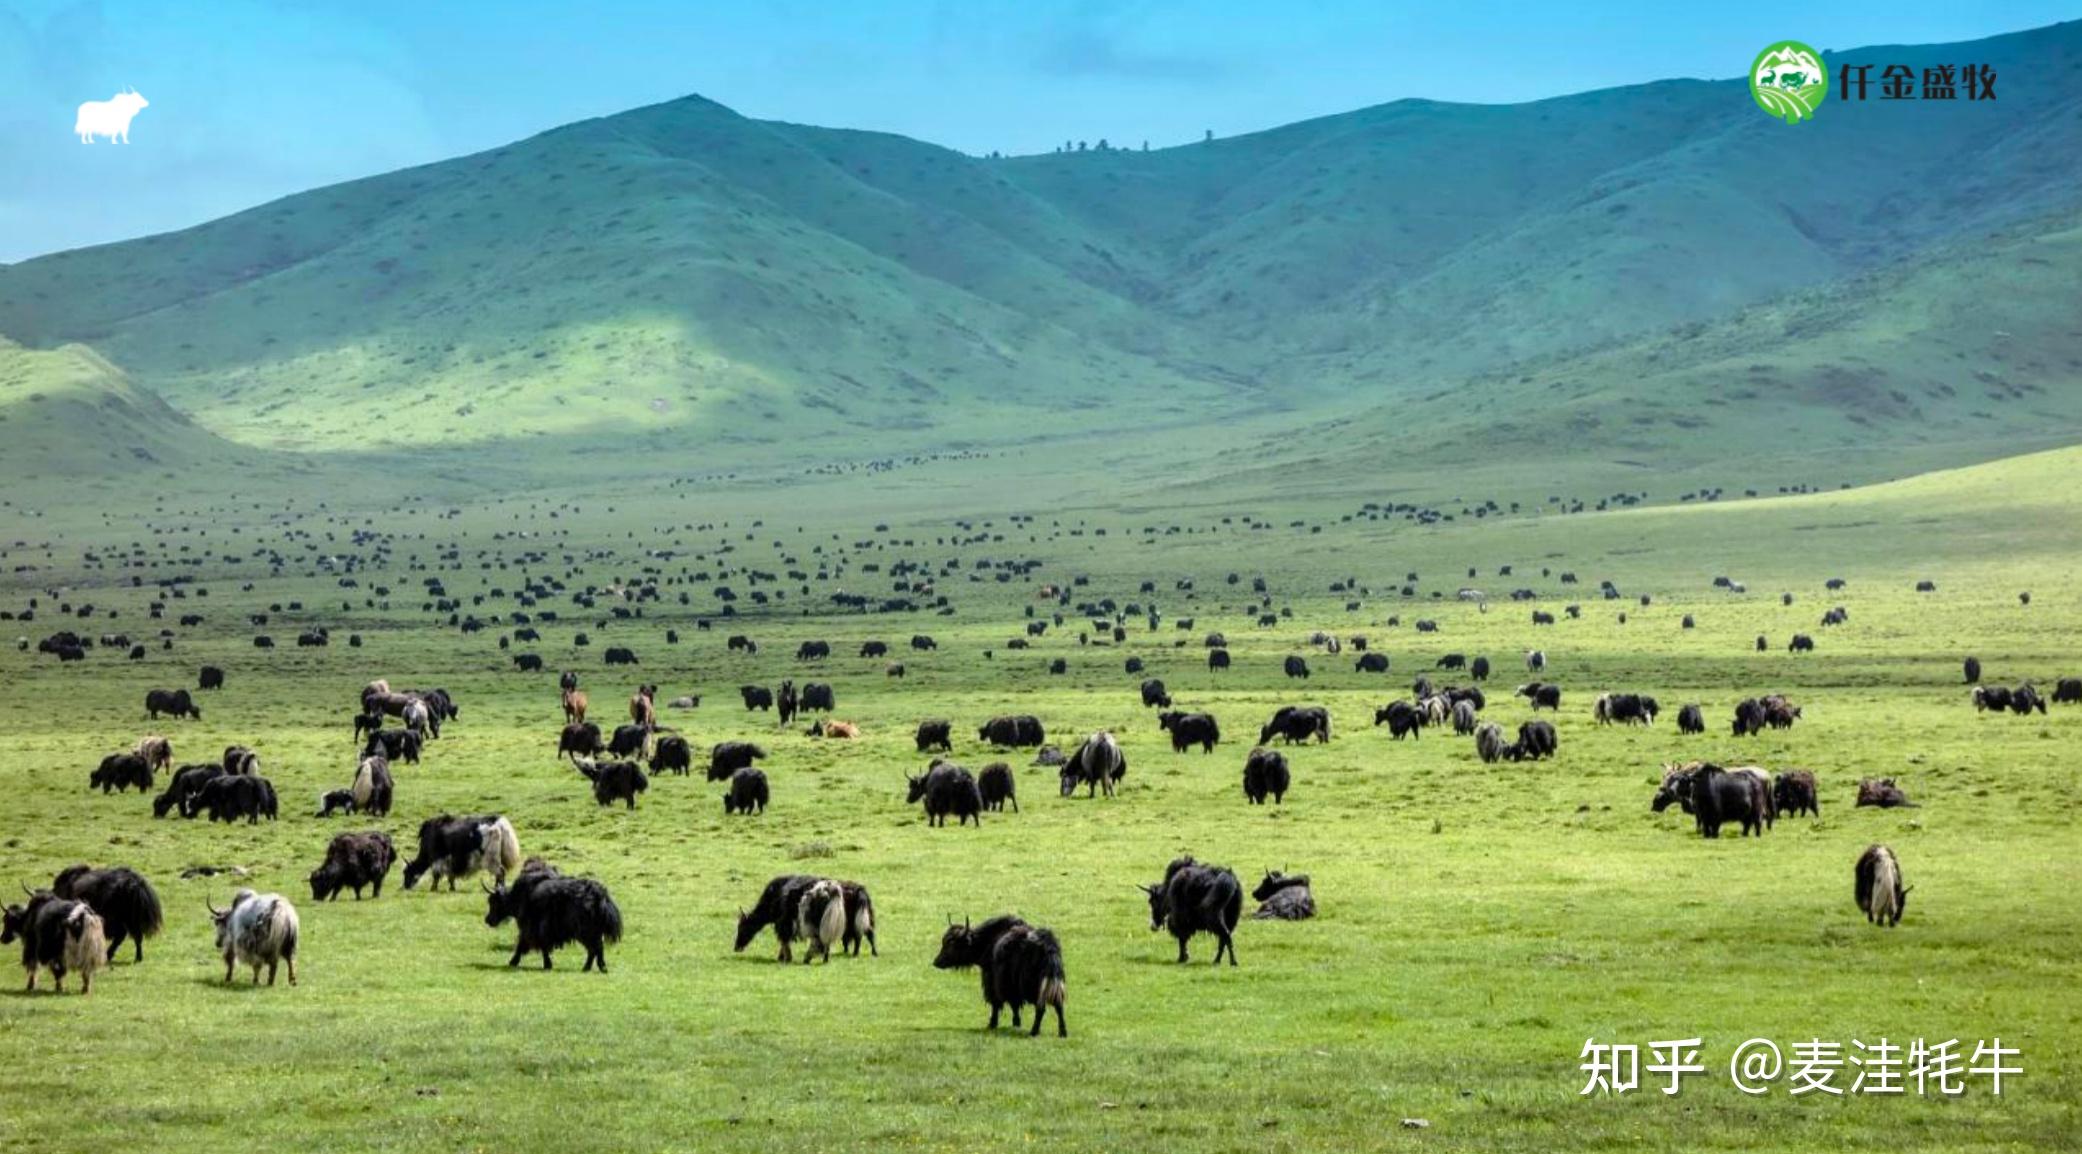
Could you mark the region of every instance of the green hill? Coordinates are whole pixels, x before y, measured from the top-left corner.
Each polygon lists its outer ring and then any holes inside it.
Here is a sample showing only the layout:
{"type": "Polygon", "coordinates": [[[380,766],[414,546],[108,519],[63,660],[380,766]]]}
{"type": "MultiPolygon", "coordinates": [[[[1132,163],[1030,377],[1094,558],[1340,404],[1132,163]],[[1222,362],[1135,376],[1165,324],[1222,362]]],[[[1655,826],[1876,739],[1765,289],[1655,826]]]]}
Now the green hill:
{"type": "Polygon", "coordinates": [[[1674,81],[1502,107],[1407,101],[1183,148],[980,159],[896,136],[754,121],[697,97],[572,125],[478,155],[312,191],[181,232],[0,267],[0,333],[38,350],[80,343],[215,434],[249,446],[296,450],[546,447],[651,450],[698,469],[1051,443],[1134,432],[1165,476],[1228,445],[1240,470],[1281,467],[1297,430],[1331,460],[1392,445],[1417,468],[1537,446],[1561,468],[1600,477],[1611,461],[1692,462],[1713,446],[1768,447],[1792,466],[1908,447],[1940,464],[1995,453],[2012,437],[2074,438],[2072,336],[2044,294],[2072,291],[2079,254],[2065,236],[2082,202],[2082,22],[1961,45],[1859,49],[1834,62],[1990,64],[2000,76],[1997,102],[1832,102],[1814,122],[1790,129],[1758,113],[1740,81],[1674,81]]]}

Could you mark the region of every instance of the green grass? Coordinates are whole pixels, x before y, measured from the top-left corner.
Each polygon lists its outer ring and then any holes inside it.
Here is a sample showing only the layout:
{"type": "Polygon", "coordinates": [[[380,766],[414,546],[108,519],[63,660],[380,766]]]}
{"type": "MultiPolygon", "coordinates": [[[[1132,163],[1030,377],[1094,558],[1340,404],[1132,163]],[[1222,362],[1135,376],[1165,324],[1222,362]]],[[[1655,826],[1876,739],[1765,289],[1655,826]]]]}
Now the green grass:
{"type": "Polygon", "coordinates": [[[2073,450],[1824,496],[1416,527],[1312,512],[1298,529],[1276,499],[1154,512],[1098,503],[1013,525],[1023,478],[1002,462],[929,464],[878,479],[619,494],[550,489],[482,504],[375,507],[293,491],[235,504],[168,496],[157,509],[61,504],[5,549],[5,608],[42,600],[31,638],[65,626],[148,634],[153,579],[191,572],[211,591],[169,603],[209,618],[139,664],[97,652],[83,666],[1,652],[0,780],[11,802],[0,850],[24,881],[80,860],[134,864],[158,884],[170,921],[141,966],[120,963],[90,998],[0,995],[0,1035],[13,1072],[0,1092],[0,1146],[58,1151],[143,1139],[155,1151],[290,1142],[315,1150],[383,1147],[1121,1149],[2054,1149],[2072,1142],[2078,1087],[2077,774],[2066,751],[2082,713],[1986,718],[1969,709],[1956,663],[1969,650],[2003,683],[2082,674],[2073,450]],[[635,812],[595,807],[576,774],[553,758],[555,676],[512,674],[492,632],[463,637],[418,611],[417,582],[437,572],[456,596],[516,586],[526,549],[576,589],[643,573],[849,564],[800,594],[697,633],[712,580],[607,627],[567,603],[534,652],[583,672],[598,714],[613,718],[635,678],[599,666],[600,646],[630,644],[664,697],[703,692],[701,709],[664,715],[698,744],[752,736],[769,746],[775,805],[763,818],[725,820],[715,784],[657,779],[635,812]],[[485,929],[480,895],[389,891],[380,900],[314,905],[302,881],[335,831],[377,825],[400,837],[442,809],[511,815],[527,851],[608,883],[630,925],[607,976],[504,967],[511,932],[485,929]],[[1048,771],[1020,766],[1023,813],[938,831],[900,801],[917,719],[951,717],[972,769],[996,757],[972,738],[984,716],[1036,712],[1058,739],[1112,726],[1132,763],[1118,800],[1059,800],[1048,771]],[[2025,1079],[1955,1101],[1748,1099],[1725,1085],[1735,1042],[2001,1035],[2024,1050],[2025,1079]],[[91,766],[147,729],[137,705],[149,686],[186,684],[205,661],[230,671],[201,722],[163,723],[183,764],[247,741],[285,798],[283,819],[254,828],[151,820],[145,800],[86,792],[91,766]],[[1489,716],[1515,723],[1519,651],[1544,647],[1566,692],[1557,762],[1485,767],[1449,735],[1395,744],[1365,722],[1441,652],[1489,653],[1499,664],[1489,716]],[[1322,917],[1301,925],[1245,924],[1238,968],[1175,964],[1134,888],[1180,851],[1231,865],[1250,882],[1267,866],[1311,872],[1322,917]],[[1066,947],[1071,1038],[986,1035],[974,977],[929,967],[944,918],[1006,911],[1054,926],[1066,947]],[[391,819],[316,822],[315,795],[348,779],[353,694],[371,675],[450,687],[464,712],[422,765],[401,770],[391,819]],[[731,954],[732,917],[770,875],[789,870],[859,878],[877,897],[883,956],[805,968],[774,965],[770,938],[731,954]],[[1701,756],[1818,773],[1824,816],[1783,821],[1764,839],[1709,842],[1646,806],[1662,761],[1701,756]],[[232,884],[179,878],[190,865],[236,865],[300,902],[306,938],[298,988],[221,987],[202,906],[232,884]],[[940,578],[955,616],[803,617],[830,589],[886,590],[893,561],[1038,557],[1031,584],[940,578]],[[1582,1042],[1699,1035],[1712,1071],[1680,1097],[1578,1098],[1582,1042]],[[1012,653],[1034,585],[1081,576],[1077,595],[1159,603],[1167,621],[1115,648],[1078,646],[1076,622],[1012,653]],[[1276,704],[1300,699],[1333,709],[1336,740],[1289,751],[1297,782],[1282,808],[1247,807],[1237,785],[1248,736],[1276,704]],[[822,743],[737,709],[735,685],[829,679],[864,740],[822,743]],[[1229,741],[1212,756],[1171,754],[1119,664],[1129,653],[1223,723],[1229,741]],[[1869,928],[1850,903],[1852,860],[1872,840],[1893,844],[1915,889],[1899,930],[1869,928]],[[1598,728],[1587,713],[1595,691],[1628,688],[1708,706],[1710,735],[1598,728]],[[1316,628],[1368,635],[1395,663],[1386,677],[1317,654],[1306,686],[1278,674],[1316,628]],[[342,591],[305,550],[340,551],[363,518],[395,536],[390,565],[342,591]],[[1723,735],[1733,700],[1776,689],[1806,707],[1800,727],[1740,743],[1723,735]],[[364,649],[253,651],[243,614],[294,599],[266,630],[285,642],[306,622],[363,634],[364,649]],[[1521,606],[1453,602],[1470,565],[1493,595],[1524,584],[1584,615],[1535,631],[1521,606]],[[1850,807],[1857,779],[1894,775],[1922,806],[1887,813],[1850,807]],[[1260,630],[1244,590],[1261,573],[1292,618],[1260,630]],[[895,682],[853,652],[868,637],[892,641],[911,676],[895,682]],[[1195,638],[1227,632],[1238,668],[1211,676],[1195,638]],[[828,638],[839,656],[813,674],[788,656],[804,637],[828,638]],[[57,600],[119,610],[80,625],[51,612],[57,600]],[[1355,613],[1327,586],[1350,575],[1371,589],[1355,613]],[[756,658],[723,651],[735,630],[761,641],[756,658]],[[1794,629],[1818,636],[1816,655],[1783,652],[1794,629]],[[1749,583],[1741,598],[1709,588],[1718,572],[1749,583]],[[359,607],[379,582],[394,587],[389,609],[359,607]],[[248,553],[266,546],[291,558],[278,574],[248,553]],[[914,631],[939,638],[933,655],[902,650],[914,631]],[[1410,602],[1393,590],[1412,568],[1423,578],[1410,602]],[[1220,520],[1250,508],[1275,528],[1220,520]],[[1838,602],[1849,626],[1813,627],[1838,602]],[[1609,576],[1629,600],[1592,599],[1609,576]]]}

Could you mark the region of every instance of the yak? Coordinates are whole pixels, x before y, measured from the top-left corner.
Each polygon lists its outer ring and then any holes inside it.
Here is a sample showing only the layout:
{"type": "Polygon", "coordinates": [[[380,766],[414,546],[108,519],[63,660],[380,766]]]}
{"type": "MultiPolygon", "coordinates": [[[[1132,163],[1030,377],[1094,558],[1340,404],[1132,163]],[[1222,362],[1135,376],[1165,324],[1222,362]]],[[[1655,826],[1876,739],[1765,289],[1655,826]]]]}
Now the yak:
{"type": "Polygon", "coordinates": [[[1178,963],[1188,962],[1187,942],[1195,933],[1206,932],[1217,937],[1218,946],[1214,961],[1218,965],[1226,952],[1232,966],[1238,965],[1232,937],[1240,919],[1243,891],[1233,872],[1226,867],[1203,865],[1186,855],[1168,864],[1163,880],[1153,886],[1140,886],[1149,898],[1152,932],[1168,928],[1179,944],[1178,963]]]}
{"type": "Polygon", "coordinates": [[[907,804],[922,804],[930,826],[943,826],[947,816],[955,816],[959,825],[974,821],[979,828],[983,802],[980,789],[973,775],[965,768],[950,762],[935,760],[924,775],[907,776],[907,804]]]}
{"type": "Polygon", "coordinates": [[[1331,718],[1327,709],[1320,706],[1282,706],[1261,729],[1258,745],[1268,744],[1276,734],[1289,743],[1304,742],[1313,736],[1319,744],[1331,740],[1331,718]]]}
{"type": "Polygon", "coordinates": [[[1816,817],[1820,816],[1816,782],[1813,772],[1804,770],[1785,770],[1778,775],[1773,786],[1774,809],[1777,814],[1792,815],[1804,812],[1816,817]]]}
{"type": "Polygon", "coordinates": [[[1285,658],[1284,667],[1285,675],[1289,678],[1307,679],[1310,675],[1310,671],[1305,659],[1299,656],[1289,656],[1285,658]]]}
{"type": "Polygon", "coordinates": [[[1259,902],[1260,906],[1251,916],[1253,920],[1278,920],[1293,921],[1313,918],[1316,913],[1308,874],[1290,875],[1277,870],[1268,870],[1261,882],[1252,892],[1252,899],[1259,902]]]}
{"type": "Polygon", "coordinates": [[[618,800],[624,802],[627,808],[634,810],[637,795],[647,791],[648,779],[636,762],[627,760],[599,762],[584,758],[575,760],[576,768],[591,782],[596,803],[604,807],[618,800]]]}
{"type": "Polygon", "coordinates": [[[574,941],[584,946],[587,956],[581,971],[607,972],[604,945],[619,942],[623,932],[623,917],[605,886],[592,878],[568,878],[539,858],[530,860],[509,886],[502,881],[496,888],[486,887],[488,906],[485,924],[493,929],[512,919],[517,925],[517,943],[507,965],[517,967],[526,953],[539,952],[544,970],[552,969],[551,952],[574,941]]]}
{"type": "Polygon", "coordinates": [[[225,982],[231,982],[236,964],[251,966],[254,984],[258,985],[260,968],[267,967],[269,986],[274,984],[278,965],[286,963],[290,985],[296,985],[295,961],[300,929],[297,913],[289,901],[278,894],[258,894],[247,888],[235,892],[230,908],[220,911],[206,903],[215,922],[216,942],[226,964],[225,982]]]}
{"type": "Polygon", "coordinates": [[[63,992],[63,982],[68,971],[80,974],[82,995],[90,994],[93,974],[109,965],[109,950],[102,921],[87,903],[60,897],[49,891],[32,891],[25,905],[6,907],[0,919],[0,945],[22,940],[21,963],[28,976],[26,990],[34,991],[38,969],[50,969],[58,992],[63,992]]]}
{"type": "Polygon", "coordinates": [[[1561,698],[1561,687],[1556,684],[1535,681],[1518,687],[1516,694],[1527,699],[1535,711],[1543,707],[1558,711],[1561,698]]]}
{"type": "Polygon", "coordinates": [[[736,771],[768,756],[763,748],[750,742],[726,741],[712,745],[706,777],[710,781],[721,781],[729,779],[736,771]]]}
{"type": "Polygon", "coordinates": [[[202,715],[200,708],[194,704],[187,689],[154,689],[147,692],[145,703],[148,718],[156,720],[162,713],[200,721],[202,715]]]}
{"type": "Polygon", "coordinates": [[[983,998],[992,1010],[986,1029],[997,1029],[1002,1008],[1011,1006],[1014,1028],[1019,1028],[1022,1006],[1032,1005],[1035,1013],[1029,1036],[1039,1036],[1050,1007],[1055,1010],[1059,1037],[1068,1036],[1063,1011],[1066,998],[1065,977],[1060,947],[1055,935],[1045,927],[1032,927],[1014,915],[1002,915],[973,928],[966,919],[960,926],[948,926],[933,965],[941,970],[977,968],[981,971],[983,998]]]}
{"type": "Polygon", "coordinates": [[[951,752],[951,722],[943,719],[920,721],[915,733],[915,743],[918,752],[925,753],[937,748],[946,752],[951,752]]]}
{"type": "Polygon", "coordinates": [[[560,734],[558,746],[558,756],[570,756],[575,765],[579,757],[595,757],[606,751],[599,724],[590,722],[573,722],[564,726],[560,734]]]}
{"type": "Polygon", "coordinates": [[[335,900],[340,891],[351,891],[357,901],[361,900],[363,888],[373,886],[373,896],[379,898],[385,880],[396,858],[396,852],[389,836],[380,830],[337,834],[329,844],[324,860],[309,877],[314,901],[335,900]]]}
{"type": "Polygon", "coordinates": [[[1390,727],[1392,739],[1401,740],[1406,736],[1421,738],[1421,729],[1425,720],[1423,711],[1410,702],[1398,700],[1376,710],[1374,723],[1377,727],[1385,723],[1390,727]]]}
{"type": "Polygon", "coordinates": [[[1226,649],[1211,649],[1208,654],[1208,667],[1210,671],[1226,669],[1231,668],[1231,655],[1226,649]]]}
{"type": "Polygon", "coordinates": [[[648,766],[652,774],[670,772],[679,775],[689,774],[691,767],[691,747],[685,737],[675,734],[659,738],[653,750],[648,766]]]}
{"type": "Polygon", "coordinates": [[[741,814],[749,816],[756,812],[763,813],[770,800],[769,784],[765,774],[755,767],[746,766],[736,770],[730,775],[728,791],[723,796],[724,813],[729,814],[741,814]]]}
{"type": "Polygon", "coordinates": [[[103,793],[118,792],[134,787],[141,793],[153,789],[154,776],[151,766],[145,758],[132,751],[108,755],[90,775],[90,789],[100,789],[103,793]]]}
{"type": "Polygon", "coordinates": [[[445,813],[423,821],[418,829],[416,857],[404,866],[404,883],[407,890],[415,889],[420,878],[431,871],[436,889],[445,877],[452,893],[457,879],[483,870],[492,874],[494,882],[501,882],[521,864],[520,848],[514,828],[504,816],[492,814],[459,817],[445,813]]]}
{"type": "Polygon", "coordinates": [[[243,817],[250,826],[264,816],[272,822],[278,815],[278,798],[275,790],[267,779],[256,775],[226,774],[207,781],[193,799],[193,810],[207,813],[210,821],[232,823],[243,817]]]}
{"type": "Polygon", "coordinates": [[[1080,783],[1088,788],[1088,797],[1096,796],[1102,787],[1107,797],[1114,796],[1117,784],[1127,771],[1127,760],[1116,738],[1109,732],[1102,730],[1090,736],[1069,755],[1059,770],[1061,796],[1069,797],[1080,783]]]}
{"type": "Polygon", "coordinates": [[[1378,652],[1364,652],[1355,663],[1355,672],[1382,673],[1388,672],[1390,668],[1390,661],[1388,655],[1378,652]]]}
{"type": "Polygon", "coordinates": [[[1855,806],[1885,808],[1916,807],[1916,803],[1910,802],[1892,778],[1861,780],[1857,792],[1855,806]]]}
{"type": "Polygon", "coordinates": [[[1183,753],[1195,744],[1201,745],[1204,753],[1211,753],[1220,740],[1219,722],[1210,714],[1166,711],[1159,714],[1159,728],[1169,733],[1174,752],[1183,753]]]}
{"type": "Polygon", "coordinates": [[[192,817],[195,811],[194,804],[204,786],[211,780],[224,775],[225,771],[220,764],[187,765],[176,771],[164,792],[153,800],[153,816],[162,818],[178,807],[183,817],[192,817]]]}
{"type": "Polygon", "coordinates": [[[1688,703],[1680,707],[1677,717],[1677,729],[1682,734],[1704,734],[1706,727],[1702,707],[1696,703],[1688,703]]]}
{"type": "Polygon", "coordinates": [[[119,947],[127,937],[133,944],[133,962],[142,962],[142,940],[160,932],[163,925],[162,909],[157,894],[143,876],[126,867],[94,868],[81,863],[61,871],[54,877],[50,890],[57,897],[86,903],[101,920],[106,941],[106,960],[112,964],[119,947]]]}
{"type": "Polygon", "coordinates": [[[202,666],[199,672],[198,682],[200,690],[222,690],[225,678],[223,669],[213,666],[202,666]]]}
{"type": "Polygon", "coordinates": [[[995,716],[979,728],[979,739],[995,746],[1011,748],[1039,746],[1045,741],[1045,731],[1039,719],[1029,715],[995,716]]]}
{"type": "Polygon", "coordinates": [[[1280,752],[1260,746],[1249,751],[1243,772],[1243,790],[1250,804],[1262,804],[1269,794],[1276,805],[1283,804],[1283,796],[1289,787],[1291,779],[1288,763],[1280,752]]]}
{"type": "Polygon", "coordinates": [[[1865,850],[1856,863],[1854,894],[1858,906],[1867,916],[1869,923],[1890,928],[1897,926],[1903,913],[1908,892],[1913,888],[1902,886],[1900,866],[1893,850],[1882,844],[1873,844],[1865,850]]]}
{"type": "Polygon", "coordinates": [[[762,710],[772,711],[774,704],[772,691],[764,687],[747,685],[741,687],[740,692],[747,711],[762,710]]]}
{"type": "Polygon", "coordinates": [[[1162,709],[1169,709],[1173,702],[1163,681],[1159,679],[1149,679],[1142,682],[1140,688],[1141,699],[1144,707],[1156,707],[1162,709]]]}
{"type": "Polygon", "coordinates": [[[1002,812],[1008,802],[1015,813],[1020,810],[1016,797],[1016,779],[1009,764],[1001,761],[988,764],[979,773],[978,784],[986,811],[1002,812]]]}

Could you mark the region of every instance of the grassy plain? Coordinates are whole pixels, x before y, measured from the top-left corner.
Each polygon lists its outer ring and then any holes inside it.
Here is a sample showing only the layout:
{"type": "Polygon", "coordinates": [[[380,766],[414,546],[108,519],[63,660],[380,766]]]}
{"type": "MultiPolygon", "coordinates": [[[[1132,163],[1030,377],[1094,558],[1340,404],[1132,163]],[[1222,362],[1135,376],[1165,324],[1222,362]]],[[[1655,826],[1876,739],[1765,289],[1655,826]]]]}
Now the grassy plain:
{"type": "Polygon", "coordinates": [[[1399,1149],[2058,1149],[2074,1142],[2082,1027],[2073,896],[2082,878],[2071,706],[2026,719],[1975,715],[1957,669],[1969,650],[2003,683],[2082,675],[2082,605],[2070,578],[2082,538],[2069,451],[1822,496],[1424,525],[1259,507],[1262,529],[1211,505],[1161,517],[1113,505],[1015,523],[980,510],[1037,509],[961,462],[855,483],[320,510],[312,491],[123,515],[56,506],[8,531],[4,607],[40,609],[11,633],[151,631],[188,611],[208,618],[135,664],[99,650],[81,665],[1,652],[0,780],[9,799],[0,855],[8,881],[41,879],[73,861],[132,864],[158,884],[169,918],[141,966],[122,961],[89,998],[0,994],[0,1147],[221,1149],[226,1140],[312,1149],[1399,1149]],[[380,900],[314,905],[303,880],[336,831],[375,826],[406,844],[419,819],[442,810],[509,814],[526,850],[610,885],[630,926],[608,976],[504,967],[511,932],[485,929],[480,895],[389,891],[380,900]],[[638,678],[599,664],[606,644],[631,645],[664,698],[701,692],[701,708],[664,715],[698,744],[749,737],[769,747],[775,805],[763,818],[725,819],[715,784],[660,778],[634,812],[598,808],[554,750],[557,668],[576,668],[609,719],[638,678]],[[1035,712],[1059,741],[1106,726],[1124,737],[1131,768],[1118,800],[1067,800],[1019,753],[1022,812],[937,831],[900,801],[918,719],[950,717],[972,769],[999,756],[974,739],[985,716],[1035,712]],[[2025,1077],[1954,1100],[1743,1096],[1726,1084],[1735,1043],[1885,1036],[2021,1045],[2025,1077]],[[1370,716],[1446,651],[1495,660],[1489,716],[1515,725],[1519,653],[1537,644],[1565,689],[1556,762],[1484,767],[1463,738],[1391,743],[1370,716]],[[1239,968],[1177,965],[1135,888],[1181,851],[1233,866],[1250,883],[1267,866],[1310,872],[1322,915],[1308,924],[1245,923],[1239,968]],[[1054,926],[1067,949],[1070,1039],[985,1034],[974,979],[928,965],[946,917],[1007,911],[1054,926]],[[97,758],[152,728],[172,735],[179,764],[252,743],[286,803],[280,822],[246,828],[152,819],[144,799],[86,791],[97,758]],[[390,819],[316,821],[315,796],[348,780],[353,695],[373,675],[451,689],[463,715],[400,782],[390,819]],[[732,918],[769,876],[789,870],[859,878],[877,896],[882,957],[776,966],[768,939],[733,955],[732,918]],[[650,569],[667,585],[639,622],[561,604],[540,645],[549,673],[513,673],[492,629],[466,637],[419,608],[427,575],[465,600],[531,573],[604,586],[650,569]],[[1647,805],[1660,762],[1692,756],[1817,772],[1823,817],[1782,821],[1763,839],[1708,841],[1647,805]],[[298,989],[223,988],[202,905],[232,883],[180,875],[192,865],[234,866],[300,901],[306,940],[298,989]],[[1589,1039],[1700,1037],[1708,1068],[1677,1096],[1579,1097],[1578,1052],[1589,1039]],[[1297,784],[1280,808],[1245,805],[1239,766],[1264,716],[1295,700],[1329,705],[1336,739],[1289,751],[1297,784]],[[1158,604],[1166,619],[1119,646],[1080,646],[1078,617],[1013,653],[1035,586],[1082,576],[1074,598],[1158,604]],[[738,708],[735,686],[828,679],[862,741],[820,742],[738,708]],[[1187,706],[1216,712],[1228,741],[1212,756],[1171,754],[1121,662],[1134,654],[1187,706]],[[829,592],[883,593],[897,559],[961,563],[937,582],[955,614],[833,615],[829,592]],[[1873,840],[1895,845],[1915,890],[1898,931],[1869,928],[1851,904],[1851,862],[1873,840]],[[1706,705],[1709,734],[1595,727],[1588,704],[1605,688],[1706,705]],[[145,724],[145,689],[189,684],[203,662],[229,671],[199,722],[145,724]],[[1737,742],[1724,727],[1737,698],[1786,691],[1806,708],[1796,729],[1737,742]],[[390,533],[388,564],[343,590],[311,558],[349,551],[356,526],[390,533]],[[1369,676],[1306,645],[1315,629],[1368,636],[1393,670],[1369,676]],[[1921,808],[1852,809],[1858,777],[1894,775],[1921,808]],[[1503,594],[1522,585],[1584,614],[1537,630],[1503,594]],[[787,597],[717,619],[714,583],[787,597]],[[179,572],[195,586],[151,623],[154,581],[179,572]],[[896,681],[854,651],[887,639],[910,674],[896,681]],[[1199,637],[1226,632],[1237,668],[1211,675],[1199,637]],[[1451,598],[1472,565],[1494,599],[1487,613],[1451,598]],[[1280,625],[1257,628],[1248,581],[1263,575],[1280,625]],[[815,670],[791,659],[806,637],[830,639],[836,656],[815,670]],[[1039,559],[1030,580],[995,581],[984,560],[1039,559]],[[744,570],[818,570],[831,579],[750,584],[744,570]],[[252,649],[248,612],[271,612],[272,654],[252,649]],[[978,508],[963,525],[884,508],[978,508]],[[298,627],[331,625],[332,648],[295,649],[298,627]],[[118,610],[119,618],[60,619],[54,601],[118,610]],[[1306,684],[1280,676],[1288,653],[1310,655],[1306,684]],[[1817,635],[1817,654],[1784,652],[1795,629],[1817,635]],[[738,630],[761,642],[756,657],[724,652],[738,630]],[[1846,627],[1815,627],[1830,604],[1852,611],[1846,627]],[[1748,583],[1745,596],[1709,587],[1721,572],[1748,583]],[[1357,611],[1330,583],[1365,585],[1357,611]]]}

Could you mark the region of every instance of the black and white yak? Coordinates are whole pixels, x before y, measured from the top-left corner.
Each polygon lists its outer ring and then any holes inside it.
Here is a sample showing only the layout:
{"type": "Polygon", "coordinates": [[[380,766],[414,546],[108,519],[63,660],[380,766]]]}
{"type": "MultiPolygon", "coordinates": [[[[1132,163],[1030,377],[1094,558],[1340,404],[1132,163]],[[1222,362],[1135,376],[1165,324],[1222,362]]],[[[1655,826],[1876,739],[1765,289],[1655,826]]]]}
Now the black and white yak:
{"type": "Polygon", "coordinates": [[[231,983],[237,965],[251,967],[253,984],[258,984],[261,967],[266,967],[269,987],[275,984],[278,966],[286,966],[290,986],[296,985],[295,959],[299,941],[300,921],[292,904],[279,894],[256,894],[252,889],[240,889],[234,894],[230,908],[221,911],[206,902],[215,923],[216,944],[226,964],[225,983],[231,983]]]}
{"type": "Polygon", "coordinates": [[[1068,798],[1080,784],[1088,788],[1088,797],[1096,796],[1102,788],[1106,796],[1114,797],[1119,782],[1127,771],[1127,759],[1116,738],[1109,731],[1099,731],[1088,738],[1069,754],[1059,771],[1060,793],[1068,798]]]}
{"type": "Polygon", "coordinates": [[[1865,849],[1855,865],[1855,896],[1858,907],[1865,913],[1870,923],[1890,928],[1897,926],[1905,909],[1906,898],[1912,887],[1903,885],[1898,861],[1893,851],[1883,844],[1874,844],[1865,849]]]}
{"type": "Polygon", "coordinates": [[[105,938],[102,920],[85,901],[62,898],[49,891],[32,891],[25,905],[8,906],[0,916],[0,945],[21,940],[21,964],[27,976],[26,990],[34,991],[39,970],[50,969],[56,989],[62,993],[66,974],[79,973],[82,995],[90,994],[93,974],[108,967],[110,950],[105,938]]]}
{"type": "Polygon", "coordinates": [[[521,866],[521,853],[515,829],[504,816],[492,814],[459,817],[446,813],[422,822],[418,832],[416,857],[404,866],[404,888],[413,890],[422,876],[432,872],[436,889],[445,877],[453,893],[457,879],[483,871],[491,873],[495,882],[501,882],[521,866]]]}

